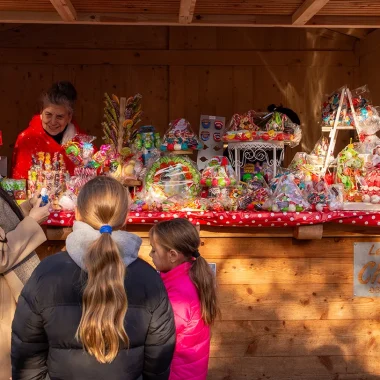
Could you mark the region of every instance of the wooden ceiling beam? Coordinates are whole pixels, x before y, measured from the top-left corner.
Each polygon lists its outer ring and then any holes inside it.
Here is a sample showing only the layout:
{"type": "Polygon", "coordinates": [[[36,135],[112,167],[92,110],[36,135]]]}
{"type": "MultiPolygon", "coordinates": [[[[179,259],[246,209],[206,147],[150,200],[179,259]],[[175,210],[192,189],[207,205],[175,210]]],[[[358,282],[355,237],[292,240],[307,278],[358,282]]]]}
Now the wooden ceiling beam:
{"type": "MultiPolygon", "coordinates": [[[[142,15],[115,13],[77,13],[75,24],[104,25],[156,25],[177,26],[181,25],[194,26],[215,26],[238,27],[298,27],[327,28],[331,29],[336,28],[355,28],[363,28],[367,29],[372,28],[380,28],[380,17],[376,16],[315,16],[306,25],[296,25],[292,24],[292,16],[276,15],[200,15],[194,14],[193,21],[189,24],[180,24],[177,14],[146,14],[142,15]]],[[[4,11],[0,13],[0,23],[37,24],[64,24],[68,22],[64,20],[55,12],[4,11]]]]}
{"type": "Polygon", "coordinates": [[[303,4],[299,7],[292,17],[292,24],[297,25],[304,25],[311,19],[327,4],[329,0],[305,0],[303,4]]]}
{"type": "Polygon", "coordinates": [[[329,30],[352,37],[359,39],[363,39],[364,38],[370,33],[371,33],[372,29],[366,28],[368,29],[350,28],[329,28],[329,30]]]}
{"type": "Polygon", "coordinates": [[[77,17],[77,13],[74,7],[71,2],[71,0],[50,0],[51,3],[54,7],[62,19],[64,21],[68,22],[72,22],[76,21],[77,17]]]}
{"type": "Polygon", "coordinates": [[[190,24],[193,20],[194,12],[195,10],[196,0],[181,0],[180,4],[179,19],[179,23],[182,24],[190,24]]]}

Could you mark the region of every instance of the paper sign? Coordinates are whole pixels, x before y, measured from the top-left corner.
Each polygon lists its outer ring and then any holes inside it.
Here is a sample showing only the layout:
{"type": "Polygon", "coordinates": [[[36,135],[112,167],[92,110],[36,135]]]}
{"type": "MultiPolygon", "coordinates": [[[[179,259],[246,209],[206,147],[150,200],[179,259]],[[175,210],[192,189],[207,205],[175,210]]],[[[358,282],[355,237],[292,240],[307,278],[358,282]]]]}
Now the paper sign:
{"type": "Polygon", "coordinates": [[[354,296],[359,297],[380,297],[380,243],[354,243],[354,296]]]}
{"type": "Polygon", "coordinates": [[[225,118],[219,116],[201,115],[200,120],[199,136],[201,141],[204,145],[204,148],[198,152],[197,161],[197,165],[199,170],[203,170],[205,167],[208,160],[215,156],[223,156],[223,142],[222,140],[223,130],[225,126],[225,118]]]}

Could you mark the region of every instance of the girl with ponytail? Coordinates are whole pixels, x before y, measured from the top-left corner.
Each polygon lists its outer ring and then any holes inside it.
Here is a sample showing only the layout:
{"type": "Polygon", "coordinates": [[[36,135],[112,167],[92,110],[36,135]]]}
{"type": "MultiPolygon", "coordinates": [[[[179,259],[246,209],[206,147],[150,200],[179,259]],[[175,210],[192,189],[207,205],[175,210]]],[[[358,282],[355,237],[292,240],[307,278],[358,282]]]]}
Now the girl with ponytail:
{"type": "Polygon", "coordinates": [[[122,230],[127,216],[129,195],[127,190],[114,179],[107,177],[96,177],[85,185],[79,194],[73,231],[66,240],[66,251],[47,258],[38,267],[21,294],[13,325],[12,348],[12,379],[44,379],[48,373],[51,380],[101,380],[105,379],[120,380],[165,380],[169,378],[170,366],[174,349],[175,335],[174,318],[165,288],[155,269],[137,257],[142,238],[122,230]]]}
{"type": "Polygon", "coordinates": [[[158,222],[150,231],[150,240],[152,248],[150,255],[157,270],[159,270],[173,308],[175,320],[177,341],[171,367],[170,380],[206,380],[207,376],[210,345],[210,327],[214,322],[219,313],[216,294],[215,277],[205,259],[199,254],[200,239],[198,231],[187,219],[178,218],[168,221],[158,222]]]}

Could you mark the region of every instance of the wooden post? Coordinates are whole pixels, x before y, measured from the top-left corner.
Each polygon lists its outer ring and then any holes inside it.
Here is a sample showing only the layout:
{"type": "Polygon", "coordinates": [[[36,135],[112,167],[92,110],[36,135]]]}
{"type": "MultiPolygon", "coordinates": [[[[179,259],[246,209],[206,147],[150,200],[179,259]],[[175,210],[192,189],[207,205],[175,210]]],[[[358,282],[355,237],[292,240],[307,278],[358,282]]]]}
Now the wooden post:
{"type": "Polygon", "coordinates": [[[120,106],[119,110],[120,110],[119,122],[118,141],[118,152],[120,155],[123,146],[124,134],[124,126],[123,126],[125,119],[126,99],[125,97],[121,97],[120,100],[120,106]]]}
{"type": "Polygon", "coordinates": [[[323,225],[321,224],[315,224],[317,225],[302,226],[298,226],[294,228],[293,236],[295,239],[302,240],[317,240],[322,239],[323,233],[323,225]]]}

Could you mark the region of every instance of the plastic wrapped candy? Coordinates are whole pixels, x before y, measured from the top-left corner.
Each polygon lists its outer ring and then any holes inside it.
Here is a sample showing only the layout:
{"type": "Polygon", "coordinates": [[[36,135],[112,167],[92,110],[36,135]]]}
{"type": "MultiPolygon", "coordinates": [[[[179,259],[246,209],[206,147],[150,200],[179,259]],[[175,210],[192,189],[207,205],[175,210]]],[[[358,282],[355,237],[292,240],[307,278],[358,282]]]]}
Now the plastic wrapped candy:
{"type": "Polygon", "coordinates": [[[94,147],[92,142],[97,137],[80,134],[78,134],[71,140],[64,144],[65,153],[76,166],[85,166],[89,165],[91,160],[94,153],[94,147]]]}
{"type": "Polygon", "coordinates": [[[238,209],[242,210],[259,211],[264,208],[264,204],[268,203],[269,200],[272,195],[272,193],[264,178],[261,173],[257,173],[252,180],[247,183],[247,190],[245,194],[238,198],[238,209]]]}
{"type": "MultiPolygon", "coordinates": [[[[374,107],[373,107],[371,99],[370,92],[367,85],[364,85],[352,91],[352,101],[356,116],[357,126],[359,129],[367,120],[375,115],[378,116],[378,114],[374,107]]],[[[350,125],[354,125],[353,118],[350,108],[347,113],[350,120],[350,125]]]]}
{"type": "Polygon", "coordinates": [[[308,154],[304,152],[297,152],[291,162],[288,167],[288,170],[293,171],[298,171],[302,169],[302,167],[303,167],[308,164],[308,154]]]}
{"type": "Polygon", "coordinates": [[[370,154],[370,161],[366,163],[367,171],[363,180],[364,181],[359,181],[361,194],[362,194],[362,201],[368,203],[380,203],[380,146],[378,146],[374,149],[371,156],[370,154]]]}
{"type": "Polygon", "coordinates": [[[228,129],[224,134],[222,139],[226,142],[241,141],[284,141],[293,147],[299,144],[302,136],[301,130],[299,125],[292,123],[290,119],[285,115],[278,112],[274,112],[265,114],[252,111],[248,111],[247,113],[242,115],[236,114],[232,117],[230,125],[228,129]]]}
{"type": "Polygon", "coordinates": [[[294,175],[290,174],[288,175],[284,175],[280,180],[273,195],[272,200],[266,203],[264,207],[274,212],[280,212],[278,211],[287,212],[303,211],[310,208],[310,204],[304,199],[300,190],[294,181],[295,179],[294,175]]]}
{"type": "MultiPolygon", "coordinates": [[[[332,127],[334,124],[339,106],[340,99],[342,91],[345,88],[343,87],[329,95],[322,105],[322,125],[332,127]]],[[[347,112],[347,108],[348,100],[345,94],[343,101],[341,110],[340,119],[342,120],[347,112]]],[[[349,121],[349,125],[351,125],[349,121]]]]}
{"type": "Polygon", "coordinates": [[[87,167],[78,167],[74,169],[74,175],[70,180],[70,188],[72,192],[77,196],[79,192],[82,187],[88,182],[92,179],[96,177],[97,173],[96,169],[87,167]]]}
{"type": "Polygon", "coordinates": [[[329,193],[327,185],[323,179],[320,180],[316,182],[313,182],[312,187],[307,190],[306,194],[306,198],[309,204],[311,205],[312,209],[320,212],[327,206],[329,193]]]}
{"type": "Polygon", "coordinates": [[[235,173],[227,157],[217,156],[210,159],[207,163],[207,165],[203,171],[200,182],[201,186],[208,187],[217,187],[222,188],[235,185],[237,181],[236,180],[235,173]]]}
{"type": "Polygon", "coordinates": [[[343,185],[341,184],[333,184],[328,187],[328,204],[330,211],[334,211],[343,209],[343,185]]]}
{"type": "Polygon", "coordinates": [[[160,151],[179,151],[196,150],[200,150],[203,148],[203,144],[199,141],[197,137],[192,130],[189,122],[185,119],[178,119],[170,123],[170,127],[164,136],[163,140],[160,147],[160,151]]]}
{"type": "Polygon", "coordinates": [[[340,152],[337,158],[337,182],[343,184],[345,193],[357,190],[357,183],[356,179],[359,177],[363,177],[364,171],[364,162],[363,158],[359,156],[358,150],[356,148],[354,144],[350,143],[349,145],[340,152]]]}
{"type": "Polygon", "coordinates": [[[160,138],[159,133],[155,132],[154,126],[143,126],[139,128],[139,129],[134,141],[134,146],[136,151],[142,152],[142,156],[144,164],[146,164],[152,155],[152,151],[160,148],[161,142],[160,138]]]}
{"type": "Polygon", "coordinates": [[[308,164],[315,165],[323,165],[325,161],[327,154],[329,146],[329,140],[327,137],[323,136],[317,141],[311,153],[309,154],[307,158],[308,164]]]}
{"type": "Polygon", "coordinates": [[[145,187],[146,191],[152,191],[166,198],[169,198],[175,195],[180,195],[190,199],[192,199],[199,195],[200,187],[199,183],[200,179],[200,174],[195,164],[191,160],[186,157],[171,155],[167,156],[161,157],[150,165],[146,172],[145,179],[145,187]]]}
{"type": "Polygon", "coordinates": [[[66,190],[66,184],[68,183],[70,176],[66,169],[65,162],[62,155],[57,152],[54,153],[53,158],[49,153],[39,152],[34,156],[32,158],[32,165],[28,172],[28,197],[31,198],[38,189],[46,188],[53,208],[59,208],[58,201],[59,199],[66,190]]]}

